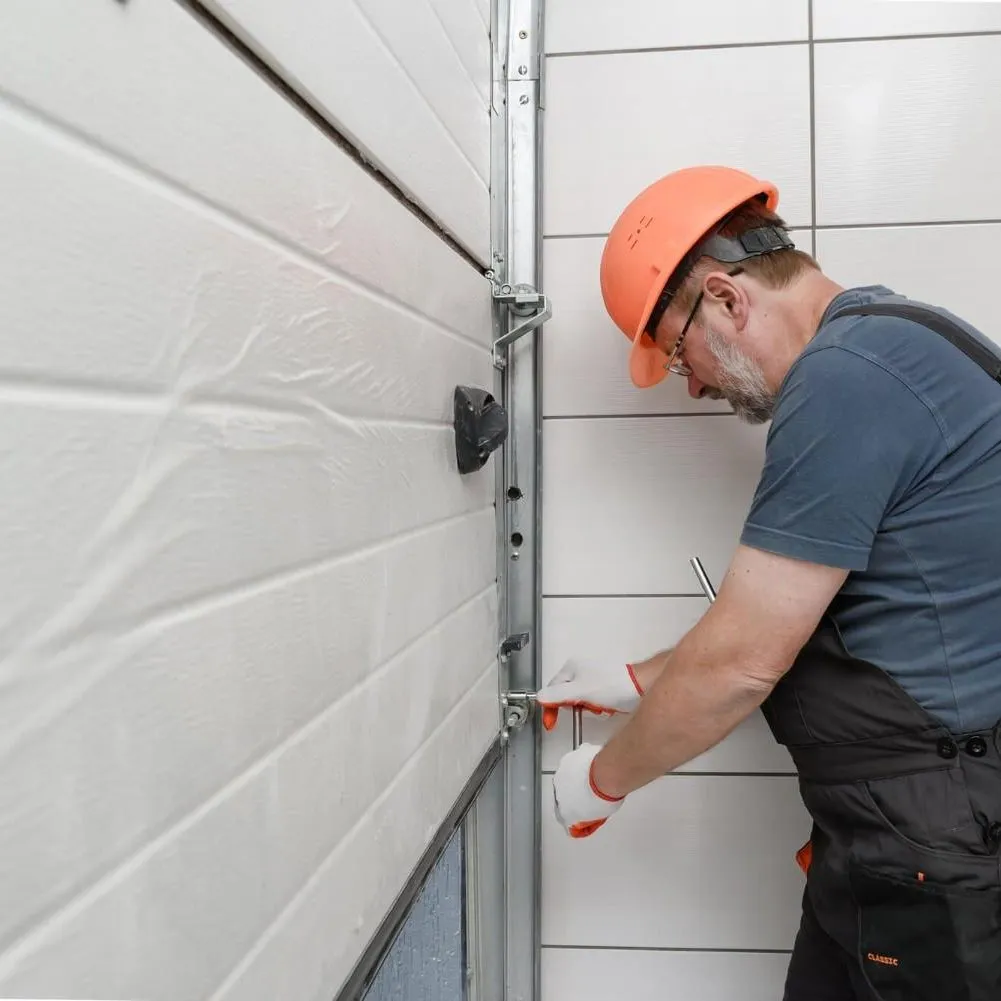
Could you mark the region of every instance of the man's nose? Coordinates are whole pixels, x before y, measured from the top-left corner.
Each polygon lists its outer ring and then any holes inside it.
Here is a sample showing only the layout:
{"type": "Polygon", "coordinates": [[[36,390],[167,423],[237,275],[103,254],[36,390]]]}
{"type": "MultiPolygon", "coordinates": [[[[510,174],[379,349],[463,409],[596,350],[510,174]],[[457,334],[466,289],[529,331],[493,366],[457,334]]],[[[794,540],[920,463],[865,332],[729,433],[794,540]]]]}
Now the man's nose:
{"type": "Polygon", "coordinates": [[[694,373],[688,377],[687,383],[689,395],[694,399],[701,399],[704,394],[707,387],[705,383],[701,382],[694,373]]]}

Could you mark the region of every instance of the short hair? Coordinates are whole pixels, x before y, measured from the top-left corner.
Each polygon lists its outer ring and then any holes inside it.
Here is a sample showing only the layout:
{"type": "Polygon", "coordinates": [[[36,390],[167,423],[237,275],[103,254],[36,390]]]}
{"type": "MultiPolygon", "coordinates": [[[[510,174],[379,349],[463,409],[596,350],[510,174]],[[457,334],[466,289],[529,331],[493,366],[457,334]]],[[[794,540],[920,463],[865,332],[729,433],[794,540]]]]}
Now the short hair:
{"type": "MultiPolygon", "coordinates": [[[[807,270],[821,270],[813,256],[799,249],[783,249],[745,260],[739,264],[745,272],[770,288],[783,288],[807,270]]],[[[766,208],[763,202],[756,198],[744,203],[731,213],[725,224],[718,230],[721,236],[739,237],[750,231],[767,226],[786,228],[786,223],[775,213],[766,208]]],[[[672,299],[684,312],[693,309],[703,277],[711,271],[732,267],[707,256],[701,256],[672,299]]]]}

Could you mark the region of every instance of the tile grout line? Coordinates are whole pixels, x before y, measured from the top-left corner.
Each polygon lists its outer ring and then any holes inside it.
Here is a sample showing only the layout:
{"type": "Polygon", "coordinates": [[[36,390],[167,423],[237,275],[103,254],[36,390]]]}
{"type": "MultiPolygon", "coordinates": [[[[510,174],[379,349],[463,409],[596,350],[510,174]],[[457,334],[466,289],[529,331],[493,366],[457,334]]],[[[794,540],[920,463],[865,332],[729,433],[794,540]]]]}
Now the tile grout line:
{"type": "Polygon", "coordinates": [[[541,943],[541,949],[575,951],[604,951],[670,953],[720,954],[781,955],[791,955],[791,949],[700,947],[641,946],[603,945],[587,944],[583,945],[569,944],[551,944],[541,943]]]}
{"type": "Polygon", "coordinates": [[[935,32],[920,34],[866,35],[813,39],[812,34],[812,14],[809,23],[809,34],[806,38],[748,42],[728,42],[685,45],[640,47],[632,48],[581,50],[547,53],[547,58],[557,59],[583,57],[664,53],[786,47],[800,45],[838,45],[866,43],[989,37],[1001,35],[1001,30],[989,30],[958,32],[935,32]]]}
{"type": "MultiPolygon", "coordinates": [[[[702,779],[707,778],[798,778],[798,773],[792,771],[774,772],[749,772],[727,771],[676,771],[662,775],[661,779],[686,778],[702,779]]],[[[543,776],[555,776],[555,769],[541,769],[539,773],[543,776]]]]}
{"type": "Polygon", "coordinates": [[[646,593],[544,593],[540,596],[544,599],[558,599],[562,600],[569,599],[577,600],[582,599],[618,599],[681,598],[698,598],[705,601],[705,595],[700,592],[665,592],[659,593],[651,592],[646,593]]]}
{"type": "Polygon", "coordinates": [[[810,165],[811,215],[811,239],[812,255],[815,259],[817,252],[817,153],[816,130],[816,94],[815,71],[814,14],[814,0],[808,0],[808,34],[809,40],[808,53],[809,75],[808,85],[809,89],[810,165]]]}
{"type": "MultiPolygon", "coordinates": [[[[797,225],[790,224],[789,229],[807,230],[813,228],[818,231],[845,230],[863,230],[905,228],[923,228],[968,226],[1001,225],[1001,218],[971,218],[962,219],[895,221],[874,223],[839,223],[817,224],[814,228],[808,223],[797,225]]],[[[581,233],[565,233],[547,234],[543,236],[543,240],[552,241],[587,239],[606,239],[609,233],[583,232],[581,233]]]]}
{"type": "Polygon", "coordinates": [[[656,411],[649,413],[562,413],[544,414],[543,420],[637,420],[646,417],[732,417],[737,415],[731,410],[665,410],[660,412],[656,411]]]}

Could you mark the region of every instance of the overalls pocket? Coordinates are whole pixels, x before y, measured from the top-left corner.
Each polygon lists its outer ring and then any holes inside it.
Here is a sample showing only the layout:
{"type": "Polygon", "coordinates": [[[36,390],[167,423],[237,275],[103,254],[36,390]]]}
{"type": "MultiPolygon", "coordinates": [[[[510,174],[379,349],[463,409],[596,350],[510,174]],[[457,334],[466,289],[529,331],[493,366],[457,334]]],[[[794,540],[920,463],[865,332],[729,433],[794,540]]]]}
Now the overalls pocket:
{"type": "Polygon", "coordinates": [[[880,1001],[997,1001],[1001,996],[1001,891],[996,887],[977,889],[943,885],[916,871],[911,877],[888,873],[853,861],[849,868],[851,888],[858,915],[858,944],[861,967],[880,1001]]]}

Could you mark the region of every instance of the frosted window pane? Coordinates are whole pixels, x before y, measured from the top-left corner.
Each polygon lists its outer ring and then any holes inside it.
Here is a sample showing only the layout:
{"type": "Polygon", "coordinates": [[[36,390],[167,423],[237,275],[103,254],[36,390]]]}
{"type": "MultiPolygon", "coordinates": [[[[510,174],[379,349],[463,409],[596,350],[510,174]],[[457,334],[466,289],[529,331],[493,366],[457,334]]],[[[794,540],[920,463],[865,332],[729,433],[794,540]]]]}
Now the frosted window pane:
{"type": "Polygon", "coordinates": [[[463,1001],[466,997],[463,845],[460,828],[452,838],[421,891],[391,949],[365,996],[366,1001],[463,1001]]]}

